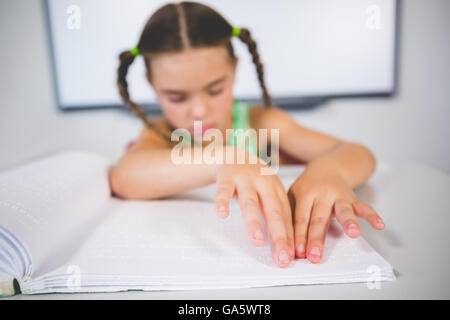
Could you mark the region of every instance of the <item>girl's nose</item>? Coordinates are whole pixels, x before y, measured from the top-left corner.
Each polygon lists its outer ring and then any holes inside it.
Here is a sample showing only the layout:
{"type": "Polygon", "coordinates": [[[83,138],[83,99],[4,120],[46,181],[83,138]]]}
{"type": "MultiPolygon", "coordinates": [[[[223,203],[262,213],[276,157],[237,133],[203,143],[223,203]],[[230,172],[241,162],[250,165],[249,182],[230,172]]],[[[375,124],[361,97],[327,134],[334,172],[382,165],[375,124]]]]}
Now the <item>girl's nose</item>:
{"type": "Polygon", "coordinates": [[[194,119],[199,120],[201,120],[205,118],[208,112],[208,104],[202,101],[195,101],[193,105],[192,112],[194,119]]]}

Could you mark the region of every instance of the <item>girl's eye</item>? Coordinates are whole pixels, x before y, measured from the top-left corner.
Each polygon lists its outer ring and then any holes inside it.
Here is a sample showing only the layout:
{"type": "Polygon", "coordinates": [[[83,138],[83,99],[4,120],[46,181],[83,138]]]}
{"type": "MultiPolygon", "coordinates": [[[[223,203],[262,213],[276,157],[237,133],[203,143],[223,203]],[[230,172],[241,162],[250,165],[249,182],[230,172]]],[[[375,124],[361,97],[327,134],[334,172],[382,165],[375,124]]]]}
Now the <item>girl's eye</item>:
{"type": "Polygon", "coordinates": [[[221,89],[215,90],[211,90],[210,89],[209,94],[214,96],[219,94],[223,91],[222,87],[221,89]]]}
{"type": "Polygon", "coordinates": [[[170,97],[168,98],[170,102],[175,103],[180,103],[184,101],[185,99],[186,98],[181,96],[179,97],[170,97]]]}

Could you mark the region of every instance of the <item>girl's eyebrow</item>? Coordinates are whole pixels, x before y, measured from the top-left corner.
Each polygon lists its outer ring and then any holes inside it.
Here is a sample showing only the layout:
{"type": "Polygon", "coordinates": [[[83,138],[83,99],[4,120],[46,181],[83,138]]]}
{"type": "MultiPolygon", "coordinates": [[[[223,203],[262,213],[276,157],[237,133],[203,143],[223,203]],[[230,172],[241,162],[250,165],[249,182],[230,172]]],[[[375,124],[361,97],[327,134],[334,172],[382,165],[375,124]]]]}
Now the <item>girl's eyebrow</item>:
{"type": "Polygon", "coordinates": [[[226,79],[226,76],[223,76],[211,82],[204,87],[204,89],[206,89],[222,82],[226,79]]]}
{"type": "MultiPolygon", "coordinates": [[[[211,82],[204,87],[204,89],[206,89],[222,82],[226,79],[226,76],[223,76],[211,82]]],[[[166,94],[185,94],[186,92],[181,90],[171,89],[163,89],[162,92],[166,94]]]]}

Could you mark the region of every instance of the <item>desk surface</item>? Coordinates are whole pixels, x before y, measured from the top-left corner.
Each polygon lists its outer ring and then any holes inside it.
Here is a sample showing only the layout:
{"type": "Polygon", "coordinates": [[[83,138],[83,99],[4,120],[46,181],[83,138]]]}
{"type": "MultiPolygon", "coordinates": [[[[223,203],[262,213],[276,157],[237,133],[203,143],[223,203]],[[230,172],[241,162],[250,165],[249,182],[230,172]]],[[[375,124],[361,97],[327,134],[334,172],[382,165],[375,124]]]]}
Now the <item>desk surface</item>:
{"type": "MultiPolygon", "coordinates": [[[[367,184],[356,190],[357,195],[362,199],[369,202],[382,216],[386,224],[385,231],[375,231],[366,223],[361,221],[363,236],[380,254],[394,266],[398,280],[391,282],[382,282],[380,288],[370,290],[365,283],[303,286],[284,286],[265,288],[214,290],[142,292],[137,291],[112,293],[78,294],[51,294],[26,296],[21,294],[8,299],[317,299],[386,299],[431,298],[450,299],[449,252],[448,246],[450,241],[448,229],[450,220],[450,176],[443,172],[420,164],[407,164],[400,167],[390,167],[382,163],[367,184]]],[[[287,166],[280,168],[279,175],[298,170],[298,166],[287,166]]]]}

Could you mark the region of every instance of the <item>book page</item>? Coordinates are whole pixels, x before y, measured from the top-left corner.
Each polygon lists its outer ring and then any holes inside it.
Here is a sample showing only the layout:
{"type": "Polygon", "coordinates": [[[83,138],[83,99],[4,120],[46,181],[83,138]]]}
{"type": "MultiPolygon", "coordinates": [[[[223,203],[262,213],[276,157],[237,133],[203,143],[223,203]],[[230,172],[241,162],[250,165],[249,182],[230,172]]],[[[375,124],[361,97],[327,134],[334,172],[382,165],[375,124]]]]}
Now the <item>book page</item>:
{"type": "MultiPolygon", "coordinates": [[[[214,207],[215,184],[207,187],[177,195],[163,200],[145,201],[137,201],[110,199],[108,217],[83,241],[68,263],[43,277],[48,280],[63,275],[76,268],[81,275],[81,284],[87,287],[104,286],[100,291],[116,287],[149,289],[153,286],[162,289],[180,289],[204,287],[213,288],[290,284],[323,283],[362,281],[370,276],[367,270],[369,266],[375,266],[383,271],[391,272],[391,266],[368,245],[362,238],[352,239],[346,236],[338,223],[333,219],[327,236],[323,261],[319,264],[311,264],[307,259],[297,259],[287,268],[279,268],[273,260],[266,227],[263,222],[266,244],[262,247],[255,247],[249,239],[237,200],[232,200],[230,204],[230,216],[224,220],[217,217],[214,207]]],[[[286,188],[298,177],[279,173],[286,188]]],[[[299,173],[297,168],[290,168],[291,172],[299,173]]],[[[64,286],[64,282],[60,282],[57,286],[64,286]]]]}
{"type": "Polygon", "coordinates": [[[102,210],[110,196],[108,181],[108,175],[109,161],[95,154],[67,151],[30,163],[0,174],[0,224],[16,234],[28,249],[32,257],[34,274],[39,274],[51,270],[64,263],[77,247],[79,242],[89,234],[95,226],[99,225],[105,217],[100,214],[107,214],[102,210]]]}

